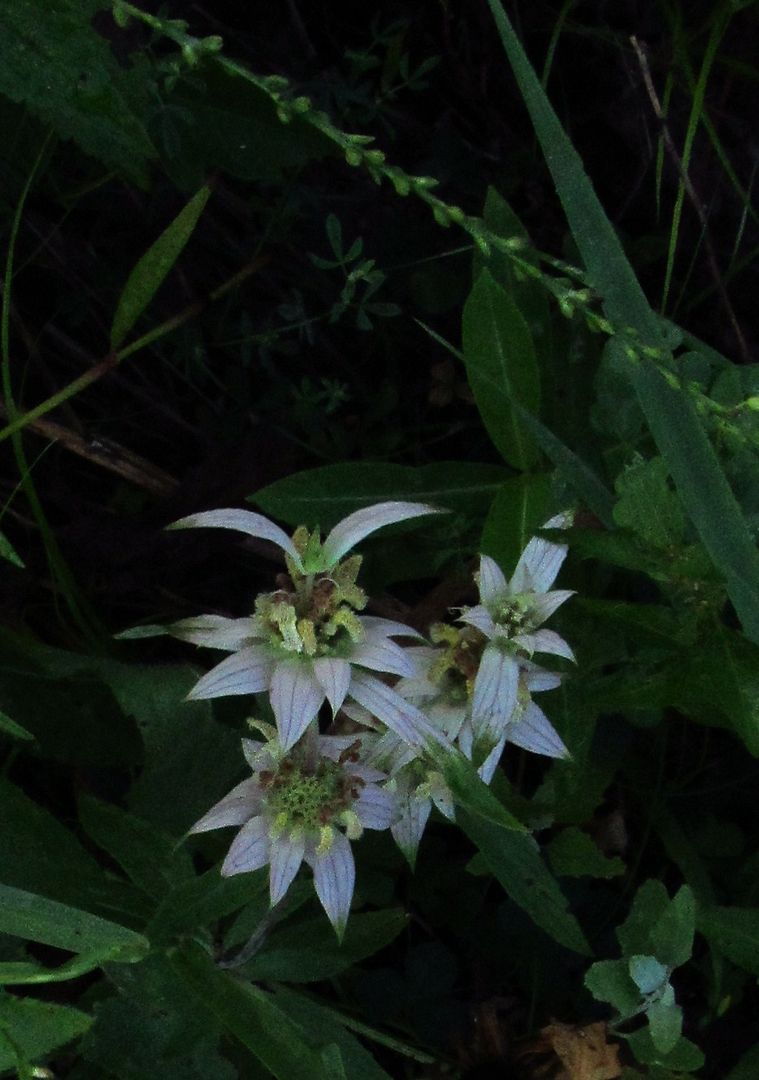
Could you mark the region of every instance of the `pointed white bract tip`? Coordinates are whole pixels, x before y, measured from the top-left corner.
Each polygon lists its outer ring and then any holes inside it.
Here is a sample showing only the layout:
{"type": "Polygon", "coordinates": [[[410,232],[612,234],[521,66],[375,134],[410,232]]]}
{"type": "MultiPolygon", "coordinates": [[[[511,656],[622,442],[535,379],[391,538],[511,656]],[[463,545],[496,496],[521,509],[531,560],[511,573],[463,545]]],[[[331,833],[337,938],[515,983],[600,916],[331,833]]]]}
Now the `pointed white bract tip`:
{"type": "Polygon", "coordinates": [[[335,526],[325,539],[322,550],[323,569],[329,569],[366,536],[385,526],[422,516],[448,512],[447,510],[426,504],[400,501],[388,501],[363,508],[349,515],[335,526]]]}
{"type": "Polygon", "coordinates": [[[302,569],[302,559],[291,538],[278,526],[262,515],[244,509],[228,508],[200,512],[180,519],[165,527],[168,531],[189,528],[222,528],[241,532],[258,539],[268,540],[290,556],[298,569],[302,569]]]}

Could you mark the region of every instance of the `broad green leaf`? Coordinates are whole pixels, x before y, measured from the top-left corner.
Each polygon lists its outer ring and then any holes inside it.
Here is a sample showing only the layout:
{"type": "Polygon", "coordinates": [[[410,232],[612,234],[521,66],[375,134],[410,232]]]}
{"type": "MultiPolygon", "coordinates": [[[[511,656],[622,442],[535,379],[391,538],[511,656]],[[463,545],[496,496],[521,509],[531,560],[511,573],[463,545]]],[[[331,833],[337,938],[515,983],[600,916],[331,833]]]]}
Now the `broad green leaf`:
{"type": "Polygon", "coordinates": [[[687,631],[678,615],[669,608],[659,605],[649,603],[643,604],[578,596],[573,599],[573,609],[587,615],[592,619],[610,623],[611,627],[618,626],[633,640],[649,644],[653,643],[672,646],[677,645],[679,637],[687,631]]]}
{"type": "Polygon", "coordinates": [[[291,525],[303,524],[328,530],[347,515],[363,507],[377,502],[398,500],[427,503],[472,516],[482,516],[509,473],[502,466],[465,462],[443,462],[417,467],[385,463],[347,462],[295,473],[260,490],[249,498],[266,513],[291,525]]]}
{"type": "Polygon", "coordinates": [[[668,484],[668,469],[662,458],[658,457],[631,466],[620,474],[615,485],[620,498],[614,509],[614,519],[618,525],[631,531],[652,547],[667,549],[682,542],[685,522],[679,500],[668,484]]]}
{"type": "Polygon", "coordinates": [[[281,122],[271,98],[255,85],[245,67],[218,52],[189,78],[179,79],[165,98],[164,121],[156,137],[157,148],[168,176],[184,191],[193,191],[210,174],[219,169],[227,175],[248,181],[282,184],[286,176],[299,173],[309,162],[335,153],[335,147],[323,133],[296,114],[288,125],[281,122]]]}
{"type": "Polygon", "coordinates": [[[559,885],[547,867],[536,842],[529,834],[506,829],[458,805],[457,810],[457,823],[477,847],[492,873],[512,900],[528,914],[533,921],[555,940],[566,947],[584,955],[591,955],[591,950],[576,918],[568,910],[568,903],[559,885]]]}
{"type": "Polygon", "coordinates": [[[597,1000],[609,1004],[622,1016],[632,1015],[641,1005],[641,994],[630,975],[626,959],[600,960],[590,966],[584,978],[584,984],[597,1000]]]}
{"type": "Polygon", "coordinates": [[[642,995],[647,995],[661,989],[668,980],[668,969],[654,957],[645,955],[636,955],[628,958],[628,970],[633,981],[642,995]]]}
{"type": "Polygon", "coordinates": [[[696,921],[696,906],[693,890],[687,885],[683,885],[672,899],[669,905],[652,928],[650,937],[657,958],[672,969],[684,964],[691,958],[696,921]]]}
{"type": "Polygon", "coordinates": [[[0,558],[4,559],[19,568],[24,569],[25,565],[13,546],[3,532],[0,532],[0,558]]]}
{"type": "MultiPolygon", "coordinates": [[[[630,359],[631,378],[652,434],[672,476],[684,506],[714,562],[724,576],[732,600],[747,635],[759,644],[759,552],[687,393],[674,386],[649,358],[640,355],[630,359]]],[[[588,271],[590,282],[603,298],[605,314],[618,329],[631,328],[643,344],[660,348],[672,347],[666,327],[650,307],[611,224],[595,194],[578,155],[564,131],[528,59],[499,0],[488,0],[504,47],[550,169],[574,237],[588,271]]]]}
{"type": "Polygon", "coordinates": [[[7,735],[13,738],[25,741],[34,740],[34,735],[25,728],[10,718],[4,712],[0,711],[0,733],[7,735]]]}
{"type": "MultiPolygon", "coordinates": [[[[550,311],[547,293],[541,282],[532,277],[515,274],[513,259],[494,248],[487,257],[476,248],[473,257],[473,282],[477,280],[482,269],[488,269],[494,280],[509,293],[527,323],[542,373],[553,369],[553,355],[550,311]]],[[[493,187],[489,185],[483,210],[483,220],[490,230],[505,239],[518,238],[526,243],[519,256],[537,268],[539,262],[530,243],[528,234],[523,224],[508,203],[493,187]]]]}
{"type": "Polygon", "coordinates": [[[550,842],[547,847],[547,853],[550,865],[557,876],[577,877],[586,876],[601,878],[611,878],[626,872],[625,863],[618,856],[606,857],[589,835],[576,827],[570,827],[561,830],[550,842]]]}
{"type": "Polygon", "coordinates": [[[709,699],[725,712],[731,726],[754,757],[759,756],[759,647],[715,620],[713,630],[710,636],[709,664],[706,670],[710,686],[709,699]]]}
{"type": "Polygon", "coordinates": [[[186,702],[184,698],[196,680],[198,672],[188,665],[135,665],[90,659],[90,663],[107,683],[125,714],[136,719],[144,744],[145,764],[129,795],[130,809],[141,818],[154,821],[169,834],[180,836],[240,779],[245,767],[238,736],[230,729],[213,720],[211,704],[207,701],[186,702]]]}
{"type": "Polygon", "coordinates": [[[279,1007],[273,995],[253,985],[245,983],[217,969],[210,958],[198,948],[188,947],[172,955],[172,962],[178,974],[197,995],[225,1032],[243,1045],[278,1080],[327,1080],[328,1074],[317,1051],[327,1043],[323,1037],[312,1043],[302,1028],[279,1007]]]}
{"type": "Polygon", "coordinates": [[[268,870],[263,870],[254,874],[235,875],[227,878],[220,877],[218,867],[214,867],[200,877],[179,883],[163,899],[146,931],[147,936],[156,944],[166,944],[174,938],[211,925],[223,918],[238,911],[257,897],[261,898],[264,912],[268,909],[268,870]]]}
{"type": "Polygon", "coordinates": [[[652,433],[666,462],[684,506],[715,565],[724,577],[730,596],[747,636],[759,645],[759,553],[690,399],[681,390],[675,389],[650,360],[643,359],[635,369],[634,383],[652,433]]]}
{"type": "Polygon", "coordinates": [[[116,991],[115,996],[97,1002],[95,1022],[81,1044],[82,1056],[89,1065],[102,1067],[106,1075],[132,1080],[151,1080],[160,1069],[160,1080],[234,1080],[238,1075],[237,1068],[219,1054],[220,1028],[204,1004],[180,978],[165,953],[153,952],[140,964],[108,969],[109,982],[116,991]]]}
{"type": "Polygon", "coordinates": [[[408,925],[408,916],[402,911],[396,909],[351,915],[342,943],[336,947],[333,930],[322,916],[284,927],[272,933],[264,946],[251,961],[244,965],[244,973],[255,981],[273,980],[291,983],[310,982],[331,978],[383,948],[398,936],[408,925]]]}
{"type": "Polygon", "coordinates": [[[550,489],[550,477],[546,474],[521,474],[505,481],[498,490],[492,503],[483,527],[480,551],[494,558],[506,572],[510,573],[530,538],[547,518],[550,489]]]}
{"type": "Polygon", "coordinates": [[[139,959],[149,950],[149,944],[146,938],[125,927],[101,918],[88,912],[50,900],[43,896],[0,884],[0,932],[78,953],[100,953],[106,957],[129,963],[139,959]]]}
{"type": "Polygon", "coordinates": [[[144,916],[146,912],[144,897],[128,883],[115,881],[104,874],[101,866],[81,845],[75,836],[50,813],[6,781],[0,781],[0,805],[2,809],[3,826],[0,830],[0,861],[3,882],[18,888],[40,893],[64,903],[87,908],[108,916],[125,917],[127,921],[144,916]]]}
{"type": "MultiPolygon", "coordinates": [[[[586,463],[528,409],[515,400],[513,406],[520,420],[537,445],[554,465],[562,477],[572,488],[576,494],[607,528],[613,527],[612,511],[614,500],[611,494],[599,478],[586,463]]],[[[420,323],[427,333],[460,361],[464,361],[464,356],[445,339],[424,324],[420,323]]]]}
{"type": "Polygon", "coordinates": [[[5,1072],[27,1063],[32,1064],[86,1032],[92,1022],[92,1017],[77,1009],[44,1001],[14,997],[0,992],[0,1072],[5,1072]]]}
{"type": "Polygon", "coordinates": [[[742,908],[730,906],[716,906],[699,909],[697,916],[697,928],[707,939],[712,949],[719,951],[735,964],[755,975],[759,975],[759,908],[742,908]]]}
{"type": "Polygon", "coordinates": [[[662,999],[651,1003],[646,1012],[652,1043],[658,1052],[665,1055],[673,1051],[680,1039],[682,1032],[683,1013],[681,1007],[669,1000],[662,999]]]}
{"type": "Polygon", "coordinates": [[[668,909],[670,901],[666,888],[660,881],[651,879],[644,882],[638,889],[626,921],[618,927],[616,933],[625,956],[631,956],[637,954],[646,954],[651,952],[651,932],[668,909]]]}
{"type": "Polygon", "coordinates": [[[187,851],[176,847],[174,840],[157,827],[111,804],[105,803],[90,796],[83,796],[79,802],[79,816],[83,827],[92,840],[118,862],[132,881],[151,897],[162,898],[172,886],[194,876],[191,859],[187,851]]]}
{"type": "Polygon", "coordinates": [[[0,698],[4,712],[33,736],[38,744],[34,750],[46,759],[64,763],[69,767],[107,769],[135,769],[140,763],[140,740],[135,725],[122,717],[111,692],[99,679],[81,671],[53,672],[46,665],[46,658],[51,653],[64,657],[73,656],[60,650],[37,650],[32,642],[18,642],[18,649],[10,647],[9,635],[2,635],[0,646],[0,698]]]}
{"type": "Polygon", "coordinates": [[[288,988],[278,985],[274,990],[276,1003],[303,1029],[311,1042],[324,1039],[339,1047],[349,1078],[359,1077],[363,1080],[389,1080],[389,1076],[379,1065],[368,1051],[347,1028],[353,1028],[369,1040],[397,1048],[396,1040],[355,1021],[351,1018],[342,1016],[338,1011],[288,988]]]}
{"type": "Polygon", "coordinates": [[[118,302],[111,329],[110,342],[112,350],[117,350],[151,301],[182,252],[192,233],[211,193],[210,188],[204,186],[193,197],[135,265],[128,279],[118,302]]]}
{"type": "Polygon", "coordinates": [[[100,34],[92,27],[92,18],[103,5],[99,0],[52,0],[43,4],[36,0],[14,0],[0,9],[0,93],[22,104],[63,140],[74,139],[84,152],[142,186],[147,186],[149,161],[156,155],[143,121],[149,102],[151,76],[143,64],[120,63],[106,36],[100,34]]]}
{"type": "Polygon", "coordinates": [[[692,1072],[701,1068],[704,1063],[704,1055],[697,1046],[685,1037],[681,1037],[672,1049],[668,1053],[663,1053],[657,1049],[653,1042],[650,1031],[647,1027],[626,1036],[628,1044],[638,1061],[645,1065],[654,1065],[664,1067],[675,1073],[692,1072]]]}
{"type": "Polygon", "coordinates": [[[538,412],[540,397],[540,379],[530,330],[510,295],[496,282],[486,268],[481,273],[464,306],[462,332],[462,346],[468,379],[484,424],[494,444],[508,464],[520,469],[527,469],[538,461],[538,452],[515,406],[520,405],[533,414],[538,412]]]}

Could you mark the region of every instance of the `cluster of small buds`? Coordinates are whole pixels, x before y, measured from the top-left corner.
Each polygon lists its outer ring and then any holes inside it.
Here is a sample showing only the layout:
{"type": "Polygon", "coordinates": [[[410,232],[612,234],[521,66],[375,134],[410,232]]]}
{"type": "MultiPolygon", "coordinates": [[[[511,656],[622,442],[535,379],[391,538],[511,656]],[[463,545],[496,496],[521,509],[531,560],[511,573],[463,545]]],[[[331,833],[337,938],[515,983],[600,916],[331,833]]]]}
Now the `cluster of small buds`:
{"type": "MultiPolygon", "coordinates": [[[[352,898],[355,872],[350,844],[366,829],[389,829],[412,867],[433,804],[452,821],[456,811],[440,765],[440,750],[457,748],[475,763],[484,782],[490,782],[507,741],[548,757],[566,757],[567,749],[531,694],[556,687],[561,678],[532,662],[535,651],[573,658],[567,643],[541,625],[571,593],[549,590],[567,553],[565,545],[533,537],[509,582],[492,559],[482,555],[477,576],[481,604],[460,611],[456,624],[433,624],[428,645],[417,631],[399,622],[362,614],[368,598],[358,583],[362,557],[348,552],[364,538],[385,525],[439,512],[435,507],[407,502],[385,502],[356,512],[337,524],[323,541],[319,532],[299,527],[291,537],[264,516],[245,510],[216,510],[185,517],[169,528],[210,527],[232,529],[275,543],[284,553],[287,573],[279,573],[274,591],[257,596],[252,615],[236,618],[205,614],[166,626],[142,628],[138,635],[164,632],[186,641],[232,653],[200,678],[187,697],[195,699],[266,693],[277,726],[253,722],[266,736],[265,742],[243,739],[243,750],[252,774],[192,826],[195,833],[233,825],[241,827],[221,867],[225,876],[269,867],[271,904],[281,901],[303,862],[312,866],[317,894],[338,935],[343,934],[352,898]],[[358,735],[320,734],[317,720],[325,703],[358,725],[358,735]],[[422,641],[402,647],[393,638],[422,641]]],[[[546,527],[565,527],[570,520],[565,514],[548,522],[546,527]]]]}

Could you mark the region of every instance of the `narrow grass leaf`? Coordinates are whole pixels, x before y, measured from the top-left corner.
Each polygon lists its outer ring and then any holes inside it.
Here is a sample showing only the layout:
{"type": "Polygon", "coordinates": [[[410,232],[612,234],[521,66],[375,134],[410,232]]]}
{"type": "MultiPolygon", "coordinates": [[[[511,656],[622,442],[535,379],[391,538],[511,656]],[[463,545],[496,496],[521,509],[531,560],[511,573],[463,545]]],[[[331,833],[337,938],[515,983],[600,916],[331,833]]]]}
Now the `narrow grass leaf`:
{"type": "MultiPolygon", "coordinates": [[[[683,391],[673,388],[650,359],[643,357],[631,364],[631,378],[653,436],[669,468],[684,505],[714,563],[725,576],[729,593],[748,636],[759,643],[759,554],[739,508],[690,400],[683,391]]],[[[605,313],[614,325],[626,331],[631,329],[642,344],[665,349],[673,343],[665,324],[652,309],[583,168],[582,162],[562,127],[532,67],[499,0],[488,0],[498,31],[549,166],[575,240],[586,265],[592,285],[602,295],[605,313]]]]}

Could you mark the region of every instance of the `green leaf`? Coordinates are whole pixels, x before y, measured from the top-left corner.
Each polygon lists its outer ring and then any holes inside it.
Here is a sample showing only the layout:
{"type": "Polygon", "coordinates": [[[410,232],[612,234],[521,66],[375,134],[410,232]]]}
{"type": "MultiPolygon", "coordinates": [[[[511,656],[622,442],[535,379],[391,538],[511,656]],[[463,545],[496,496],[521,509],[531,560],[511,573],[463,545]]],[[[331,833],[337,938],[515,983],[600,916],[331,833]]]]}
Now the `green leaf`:
{"type": "Polygon", "coordinates": [[[34,735],[25,728],[18,724],[4,713],[0,710],[0,732],[14,738],[26,741],[34,740],[34,735]]]}
{"type": "Polygon", "coordinates": [[[625,873],[626,867],[623,861],[617,856],[610,858],[604,855],[589,835],[575,826],[564,829],[553,837],[547,847],[547,855],[554,873],[560,876],[576,877],[587,876],[599,878],[611,878],[625,873]]]}
{"type": "Polygon", "coordinates": [[[117,350],[153,298],[189,240],[211,193],[210,188],[204,185],[193,197],[139,260],[128,278],[117,305],[112,325],[110,339],[111,349],[117,350]]]}
{"type": "Polygon", "coordinates": [[[105,914],[125,915],[129,919],[146,914],[142,896],[128,884],[115,881],[106,877],[97,861],[82,847],[74,835],[51,814],[6,781],[0,781],[0,804],[3,816],[3,826],[0,830],[0,862],[4,882],[22,889],[41,893],[65,903],[90,908],[105,914]]]}
{"type": "Polygon", "coordinates": [[[21,569],[25,569],[25,565],[4,533],[0,532],[0,558],[4,559],[21,569]]]}
{"type": "Polygon", "coordinates": [[[83,827],[92,840],[118,862],[132,881],[151,897],[162,898],[173,885],[195,876],[189,852],[177,848],[175,841],[156,826],[112,805],[84,795],[79,802],[79,816],[83,827]]]}
{"type": "Polygon", "coordinates": [[[666,549],[682,542],[685,524],[680,502],[668,484],[668,469],[663,459],[658,457],[631,466],[620,474],[615,485],[620,498],[614,509],[614,520],[620,527],[627,528],[653,547],[666,549]]]}
{"type": "Polygon", "coordinates": [[[398,909],[351,915],[342,943],[336,947],[333,930],[322,916],[278,929],[268,938],[266,944],[244,968],[244,973],[255,981],[271,980],[294,983],[316,981],[331,978],[383,948],[398,936],[408,925],[408,916],[398,909]]]}
{"type": "Polygon", "coordinates": [[[662,999],[654,1002],[647,1008],[646,1013],[652,1043],[658,1052],[665,1055],[673,1051],[681,1038],[683,1015],[681,1007],[670,1001],[662,999]]]}
{"type": "Polygon", "coordinates": [[[550,477],[546,474],[520,474],[505,481],[495,495],[483,527],[480,551],[492,557],[508,572],[514,567],[528,541],[547,518],[550,492],[550,477]]]}
{"type": "Polygon", "coordinates": [[[164,897],[146,931],[147,936],[156,944],[166,944],[174,938],[209,926],[240,909],[257,897],[265,898],[264,909],[268,909],[268,871],[222,878],[217,867],[213,867],[200,877],[181,882],[164,897]]]}
{"type": "MultiPolygon", "coordinates": [[[[37,740],[35,751],[45,758],[80,768],[133,769],[139,765],[141,757],[140,739],[135,726],[123,718],[109,689],[91,675],[73,670],[64,673],[49,670],[46,662],[49,654],[54,654],[56,661],[76,656],[63,651],[38,649],[33,641],[13,641],[7,632],[0,635],[0,695],[4,711],[37,740]]],[[[83,657],[77,656],[80,665],[83,657]]]]}
{"type": "Polygon", "coordinates": [[[287,176],[299,173],[309,162],[335,153],[335,147],[323,133],[296,114],[287,126],[279,120],[272,99],[251,81],[251,74],[242,65],[217,53],[201,70],[195,69],[191,78],[180,78],[164,100],[162,139],[156,139],[165,171],[183,191],[192,191],[210,174],[219,169],[226,174],[240,179],[282,184],[287,176]]]}
{"type": "Polygon", "coordinates": [[[529,413],[536,413],[539,407],[540,391],[539,373],[530,330],[510,295],[497,284],[486,268],[481,273],[464,306],[462,332],[463,353],[469,382],[485,426],[495,446],[509,464],[519,469],[529,468],[539,460],[537,450],[515,407],[521,404],[529,413]]]}
{"type": "Polygon", "coordinates": [[[712,560],[725,579],[730,597],[747,636],[759,645],[759,552],[693,406],[686,394],[672,386],[650,361],[644,359],[635,370],[634,383],[652,434],[666,462],[683,504],[712,560]]]}
{"type": "Polygon", "coordinates": [[[438,757],[438,763],[457,806],[464,808],[471,814],[482,818],[504,829],[525,832],[525,827],[499,800],[488,785],[481,779],[472,763],[462,753],[441,750],[438,757]]]}
{"type": "Polygon", "coordinates": [[[661,324],[649,305],[631,266],[586,174],[580,158],[566,134],[547,97],[499,0],[488,0],[502,43],[542,148],[576,243],[588,269],[592,286],[602,294],[608,319],[622,327],[634,327],[649,345],[660,345],[662,336],[661,324]]]}
{"type": "MultiPolygon", "coordinates": [[[[508,255],[494,248],[487,257],[476,248],[473,257],[473,282],[477,280],[481,271],[486,268],[497,283],[509,293],[528,325],[542,373],[551,370],[553,357],[550,310],[547,293],[541,282],[532,277],[516,274],[513,261],[508,255]]],[[[505,239],[519,238],[525,242],[524,247],[519,253],[521,258],[538,268],[539,262],[530,243],[528,233],[521,221],[507,202],[494,187],[488,186],[483,212],[483,220],[490,230],[505,239]]]]}
{"type": "Polygon", "coordinates": [[[316,1047],[326,1045],[324,1038],[313,1045],[302,1030],[277,1004],[273,995],[253,985],[244,983],[217,969],[210,958],[198,948],[188,948],[173,953],[171,960],[177,972],[228,1034],[253,1053],[254,1057],[279,1080],[327,1080],[328,1075],[316,1047]]]}
{"type": "Polygon", "coordinates": [[[691,1072],[701,1068],[704,1063],[704,1056],[698,1047],[685,1037],[681,1037],[672,1049],[666,1053],[660,1052],[654,1045],[649,1028],[644,1028],[626,1037],[628,1044],[638,1061],[645,1065],[657,1065],[676,1072],[691,1072]]]}
{"type": "Polygon", "coordinates": [[[417,467],[385,463],[347,462],[299,472],[261,489],[249,498],[266,513],[291,525],[320,526],[322,530],[328,530],[345,516],[365,506],[381,501],[404,500],[423,502],[475,517],[483,515],[509,473],[502,466],[464,462],[443,462],[417,467]]]}
{"type": "Polygon", "coordinates": [[[352,1026],[365,1037],[393,1047],[395,1040],[341,1015],[337,1010],[327,1007],[286,987],[278,986],[275,990],[275,1001],[305,1032],[311,1043],[323,1038],[339,1047],[348,1077],[359,1077],[363,1080],[390,1080],[388,1075],[359,1041],[345,1027],[352,1026]]]}
{"type": "Polygon", "coordinates": [[[62,982],[77,978],[102,966],[114,958],[107,952],[97,951],[93,953],[83,953],[62,964],[55,968],[50,968],[30,962],[0,961],[0,985],[31,985],[62,982]]]}
{"type": "Polygon", "coordinates": [[[82,910],[50,900],[43,896],[0,884],[0,932],[78,953],[99,953],[104,957],[130,963],[143,957],[150,947],[147,939],[127,928],[82,910]]]}
{"type": "MultiPolygon", "coordinates": [[[[670,382],[649,358],[640,355],[630,359],[631,378],[652,434],[672,476],[684,506],[714,562],[724,576],[732,600],[747,635],[759,644],[759,553],[688,395],[670,382]]],[[[586,265],[592,286],[602,295],[606,316],[620,329],[631,328],[643,345],[671,348],[666,327],[650,307],[611,224],[595,194],[578,155],[564,131],[499,1],[488,0],[506,53],[540,141],[575,240],[586,265]]]]}
{"type": "Polygon", "coordinates": [[[636,894],[627,919],[615,932],[626,957],[638,954],[647,954],[653,951],[651,947],[651,932],[670,906],[670,899],[665,887],[660,881],[651,879],[644,882],[636,894]]]}
{"type": "Polygon", "coordinates": [[[526,833],[505,829],[495,823],[458,806],[456,821],[477,847],[492,873],[513,901],[527,913],[534,922],[559,943],[583,955],[591,955],[591,949],[575,917],[568,910],[568,903],[558,883],[546,866],[536,841],[526,833]]]}
{"type": "Polygon", "coordinates": [[[642,995],[648,995],[660,990],[668,980],[668,969],[654,957],[645,955],[636,955],[628,958],[628,970],[633,981],[642,995]]]}
{"type": "Polygon", "coordinates": [[[759,648],[715,619],[709,639],[709,665],[706,669],[709,686],[708,700],[725,713],[730,725],[754,757],[759,757],[759,648]]]}
{"type": "Polygon", "coordinates": [[[187,702],[183,700],[197,679],[197,671],[188,665],[132,665],[90,658],[88,662],[109,686],[125,714],[135,719],[144,743],[145,764],[129,795],[130,808],[140,817],[156,823],[172,835],[181,835],[241,777],[244,767],[239,738],[232,730],[214,721],[209,701],[187,702]]]}
{"type": "Polygon", "coordinates": [[[66,1006],[2,994],[0,998],[0,1072],[5,1072],[24,1064],[34,1062],[83,1034],[92,1022],[92,1018],[82,1011],[66,1006]]]}
{"type": "Polygon", "coordinates": [[[679,967],[691,958],[696,921],[696,906],[693,890],[687,885],[683,885],[676,894],[651,930],[650,938],[653,945],[656,957],[671,969],[679,967]]]}
{"type": "Polygon", "coordinates": [[[16,0],[3,6],[0,15],[0,93],[23,104],[62,139],[74,139],[83,151],[144,187],[148,182],[148,163],[156,154],[143,122],[152,80],[144,65],[120,64],[107,38],[96,32],[90,21],[103,4],[98,0],[51,0],[43,5],[37,0],[16,0]]]}
{"type": "Polygon", "coordinates": [[[711,948],[720,952],[735,964],[754,975],[759,975],[759,908],[742,908],[730,906],[716,906],[699,909],[697,916],[697,928],[707,939],[711,948]]]}
{"type": "Polygon", "coordinates": [[[584,978],[584,984],[597,1000],[609,1004],[622,1016],[633,1015],[641,1005],[641,994],[630,975],[626,959],[600,960],[591,965],[584,978]]]}
{"type": "Polygon", "coordinates": [[[117,992],[115,996],[97,1002],[95,1022],[82,1043],[82,1056],[88,1064],[102,1067],[107,1077],[116,1076],[125,1080],[152,1080],[160,1070],[160,1080],[235,1080],[239,1071],[217,1052],[221,1031],[206,1007],[180,978],[166,955],[153,951],[143,962],[127,967],[109,968],[109,981],[117,992]]]}

